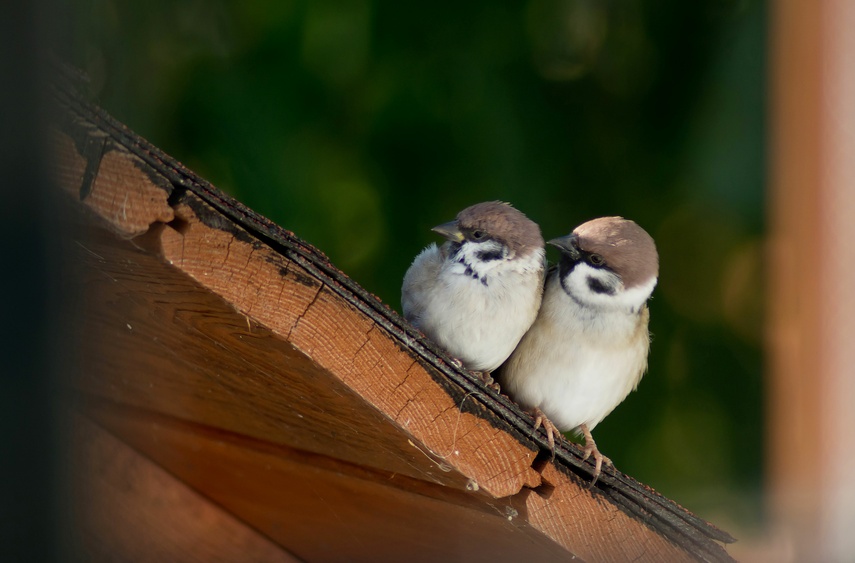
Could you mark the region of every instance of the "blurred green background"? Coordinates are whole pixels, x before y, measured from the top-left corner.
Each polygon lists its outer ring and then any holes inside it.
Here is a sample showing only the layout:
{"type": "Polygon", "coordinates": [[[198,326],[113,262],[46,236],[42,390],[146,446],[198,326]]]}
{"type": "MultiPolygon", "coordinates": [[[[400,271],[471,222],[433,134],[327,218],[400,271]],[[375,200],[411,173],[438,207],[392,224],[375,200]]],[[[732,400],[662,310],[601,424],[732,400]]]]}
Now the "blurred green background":
{"type": "Polygon", "coordinates": [[[275,1],[70,0],[72,61],[90,74],[95,99],[121,121],[236,198],[325,251],[335,264],[398,311],[401,279],[414,255],[435,237],[429,230],[473,202],[508,200],[540,224],[548,239],[598,215],[622,215],[635,220],[654,236],[661,255],[661,277],[651,305],[653,342],[649,370],[638,390],[596,429],[597,444],[621,469],[739,536],[760,524],[763,451],[762,356],[762,239],[764,226],[766,5],[758,0],[562,0],[431,2],[353,0],[275,1]]]}

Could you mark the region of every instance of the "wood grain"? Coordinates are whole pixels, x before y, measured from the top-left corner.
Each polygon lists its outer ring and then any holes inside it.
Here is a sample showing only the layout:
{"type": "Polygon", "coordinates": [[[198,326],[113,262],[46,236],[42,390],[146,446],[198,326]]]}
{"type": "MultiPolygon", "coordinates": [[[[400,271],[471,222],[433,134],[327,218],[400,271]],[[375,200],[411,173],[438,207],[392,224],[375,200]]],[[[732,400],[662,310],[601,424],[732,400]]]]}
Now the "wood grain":
{"type": "Polygon", "coordinates": [[[668,540],[661,536],[634,530],[630,535],[625,532],[633,529],[635,522],[623,512],[600,496],[597,492],[582,488],[578,478],[560,470],[553,464],[544,465],[542,476],[545,482],[549,484],[550,495],[527,494],[525,498],[529,523],[535,528],[587,561],[634,561],[649,560],[669,554],[668,561],[693,560],[688,554],[671,554],[668,540]]]}

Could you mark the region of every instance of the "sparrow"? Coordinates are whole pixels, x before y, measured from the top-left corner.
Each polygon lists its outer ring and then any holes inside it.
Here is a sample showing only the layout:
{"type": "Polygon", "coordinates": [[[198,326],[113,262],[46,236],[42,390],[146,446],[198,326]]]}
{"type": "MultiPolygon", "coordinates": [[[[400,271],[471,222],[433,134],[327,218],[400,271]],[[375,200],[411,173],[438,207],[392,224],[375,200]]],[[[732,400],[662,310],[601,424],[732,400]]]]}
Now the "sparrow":
{"type": "Polygon", "coordinates": [[[646,369],[650,341],[648,300],[658,280],[658,254],[652,237],[634,222],[620,217],[602,217],[582,224],[569,235],[547,241],[561,250],[560,262],[547,273],[542,305],[536,320],[497,375],[503,391],[534,415],[536,429],[543,423],[554,456],[554,433],[572,431],[583,434],[585,459],[593,455],[596,465],[591,487],[600,475],[603,463],[612,464],[598,449],[591,432],[638,384],[646,369]]]}
{"type": "Polygon", "coordinates": [[[539,226],[510,204],[495,201],[476,204],[461,211],[453,221],[434,227],[433,231],[449,239],[441,246],[431,243],[414,260],[404,277],[402,288],[402,306],[404,317],[470,370],[478,372],[486,384],[495,387],[490,373],[506,360],[534,321],[541,303],[545,270],[545,247],[539,226]]]}

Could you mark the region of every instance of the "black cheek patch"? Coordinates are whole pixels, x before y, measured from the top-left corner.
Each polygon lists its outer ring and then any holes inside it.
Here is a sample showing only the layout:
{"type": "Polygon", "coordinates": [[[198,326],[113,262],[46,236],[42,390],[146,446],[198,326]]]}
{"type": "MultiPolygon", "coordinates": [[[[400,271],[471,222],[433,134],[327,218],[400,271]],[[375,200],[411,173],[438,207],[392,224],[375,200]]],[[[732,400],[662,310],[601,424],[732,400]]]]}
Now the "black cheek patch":
{"type": "Polygon", "coordinates": [[[490,251],[480,251],[476,253],[476,257],[483,262],[487,262],[502,259],[504,254],[499,250],[492,250],[490,251]]]}
{"type": "Polygon", "coordinates": [[[587,277],[587,283],[590,290],[595,293],[601,294],[614,295],[615,289],[604,284],[598,279],[594,277],[587,277]]]}

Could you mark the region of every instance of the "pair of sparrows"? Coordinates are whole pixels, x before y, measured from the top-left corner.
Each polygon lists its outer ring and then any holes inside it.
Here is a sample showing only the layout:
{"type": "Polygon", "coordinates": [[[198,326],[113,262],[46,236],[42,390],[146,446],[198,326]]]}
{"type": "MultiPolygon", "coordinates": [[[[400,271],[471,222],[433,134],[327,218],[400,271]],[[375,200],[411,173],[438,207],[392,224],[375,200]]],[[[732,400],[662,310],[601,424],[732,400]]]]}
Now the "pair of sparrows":
{"type": "Polygon", "coordinates": [[[430,244],[416,258],[403,279],[402,302],[403,316],[472,371],[481,372],[488,383],[494,375],[504,391],[535,417],[535,431],[542,423],[554,453],[554,433],[573,430],[583,434],[585,457],[595,458],[595,483],[604,463],[612,464],[598,449],[590,431],[635,389],[647,366],[649,342],[647,302],[658,280],[658,255],[652,237],[634,222],[618,217],[597,218],[579,226],[569,235],[548,241],[562,252],[559,263],[547,271],[544,242],[539,226],[509,204],[487,201],[462,210],[455,220],[432,229],[449,240],[440,247],[430,244]]]}

